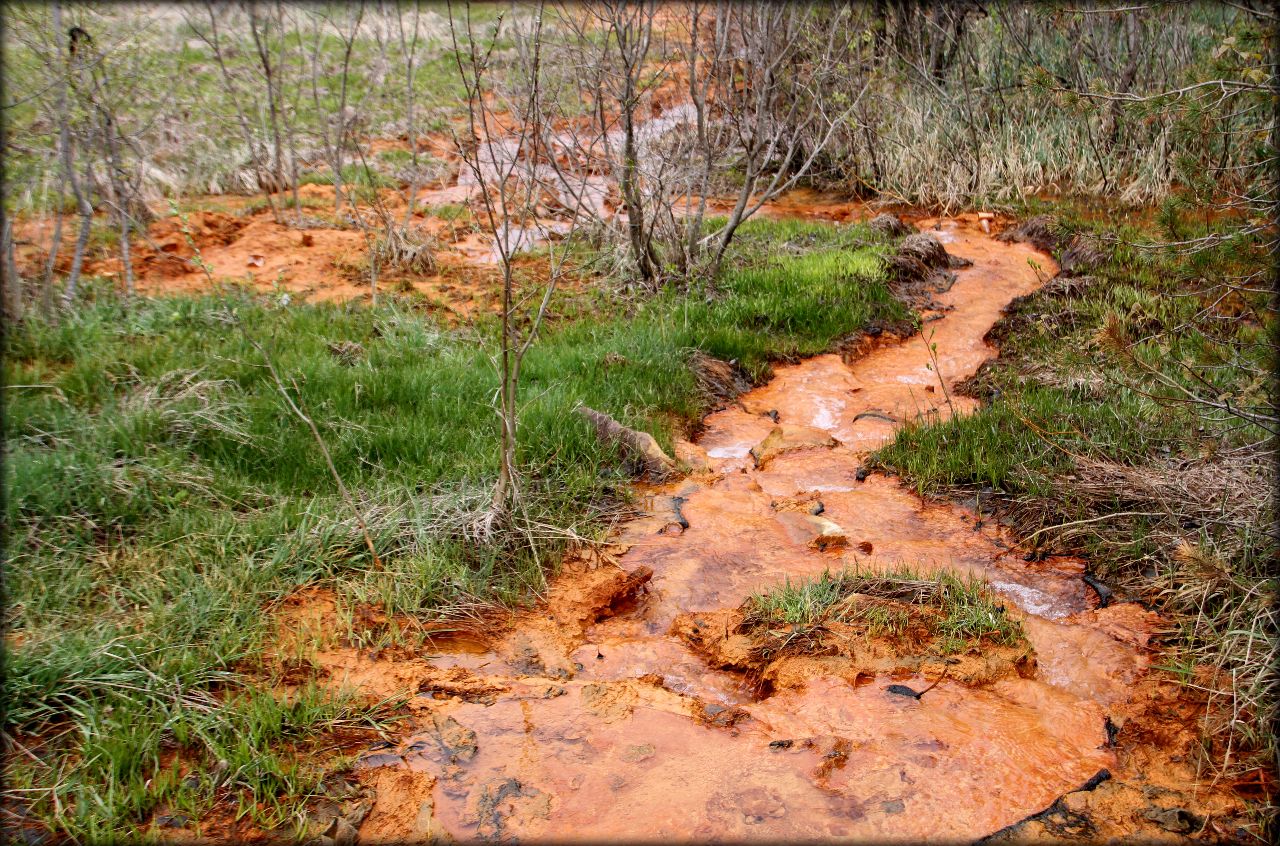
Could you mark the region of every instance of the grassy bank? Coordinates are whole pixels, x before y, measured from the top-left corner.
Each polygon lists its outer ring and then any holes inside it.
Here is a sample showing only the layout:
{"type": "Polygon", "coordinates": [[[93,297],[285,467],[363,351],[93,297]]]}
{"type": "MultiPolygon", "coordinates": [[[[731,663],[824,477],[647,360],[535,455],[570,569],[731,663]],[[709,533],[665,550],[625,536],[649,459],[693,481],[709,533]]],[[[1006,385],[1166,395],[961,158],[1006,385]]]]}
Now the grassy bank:
{"type": "MultiPolygon", "coordinates": [[[[8,729],[32,754],[10,756],[6,773],[35,816],[54,829],[93,839],[128,832],[160,804],[198,817],[218,797],[234,796],[264,826],[287,822],[324,772],[298,763],[301,739],[377,715],[310,695],[288,703],[259,692],[269,604],[305,584],[331,587],[340,598],[339,637],[358,637],[350,612],[361,601],[426,620],[481,602],[518,602],[539,588],[563,541],[549,537],[535,549],[476,546],[455,532],[457,516],[482,499],[498,468],[491,324],[447,331],[403,301],[378,306],[292,305],[242,292],[124,302],[100,291],[55,324],[32,320],[13,327],[5,340],[8,729]],[[383,567],[376,568],[307,427],[291,413],[265,366],[259,344],[318,427],[368,526],[383,567]],[[172,775],[175,753],[198,777],[172,775]]],[[[552,325],[525,361],[520,459],[530,474],[532,518],[588,535],[599,530],[600,511],[626,491],[621,463],[572,410],[581,402],[655,434],[665,445],[709,407],[688,364],[695,350],[730,361],[758,379],[774,360],[820,352],[874,322],[899,321],[907,315],[882,284],[877,249],[852,246],[871,236],[865,230],[762,221],[748,226],[737,261],[711,289],[674,292],[552,325]]]]}
{"type": "Polygon", "coordinates": [[[1270,496],[1274,478],[1275,381],[1270,376],[1274,355],[1275,310],[1265,286],[1268,259],[1260,235],[1237,234],[1212,247],[1191,251],[1185,247],[1215,228],[1171,204],[1152,220],[1110,232],[1101,224],[1059,209],[1061,228],[1052,235],[1060,256],[1074,233],[1084,233],[1099,256],[1011,306],[992,334],[1002,350],[965,389],[987,401],[977,413],[940,424],[906,427],[875,459],[926,493],[962,496],[1012,523],[1039,548],[1086,552],[1095,574],[1122,598],[1139,600],[1162,611],[1178,628],[1166,638],[1163,663],[1167,669],[1213,692],[1203,740],[1209,761],[1230,777],[1248,780],[1250,772],[1275,761],[1276,746],[1270,730],[1277,703],[1274,539],[1270,496]],[[1185,242],[1179,247],[1148,248],[1134,245],[1162,241],[1185,242]]]}

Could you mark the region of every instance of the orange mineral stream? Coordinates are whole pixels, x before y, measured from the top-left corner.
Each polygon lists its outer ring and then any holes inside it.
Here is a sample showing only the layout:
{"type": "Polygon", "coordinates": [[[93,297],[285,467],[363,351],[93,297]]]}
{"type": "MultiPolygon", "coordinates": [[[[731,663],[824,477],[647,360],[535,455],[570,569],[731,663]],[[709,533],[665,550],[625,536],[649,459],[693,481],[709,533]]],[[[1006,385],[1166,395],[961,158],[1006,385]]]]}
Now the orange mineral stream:
{"type": "Polygon", "coordinates": [[[1083,561],[1063,557],[1028,563],[1009,532],[959,507],[924,501],[889,476],[857,474],[868,452],[886,442],[903,421],[969,411],[975,403],[950,389],[995,353],[982,339],[1009,301],[1038,287],[1053,261],[1027,245],[999,243],[968,223],[921,221],[954,254],[971,260],[915,338],[882,344],[850,363],[830,354],[778,369],[772,381],[707,419],[704,434],[680,454],[698,470],[668,487],[645,488],[650,513],[621,527],[615,562],[567,567],[549,589],[546,602],[489,646],[450,650],[445,643],[421,658],[378,662],[341,648],[317,656],[332,684],[381,695],[414,693],[412,727],[395,745],[360,760],[361,778],[375,786],[378,799],[360,829],[362,839],[644,840],[978,839],[1036,813],[1104,768],[1118,767],[1103,724],[1145,674],[1153,614],[1129,603],[1101,609],[1081,578],[1083,561]],[[715,668],[673,632],[673,623],[736,608],[753,593],[849,566],[887,567],[897,564],[980,575],[1007,601],[1035,650],[1036,668],[976,686],[946,679],[919,701],[885,691],[894,680],[921,689],[934,677],[824,673],[821,658],[763,688],[740,673],[715,668]],[[592,591],[619,574],[651,568],[647,590],[621,608],[601,608],[592,591]],[[804,494],[821,498],[824,523],[775,503],[804,494]],[[782,448],[760,466],[751,453],[779,425],[782,448]],[[842,534],[847,544],[823,549],[812,541],[821,532],[842,534]],[[673,497],[679,497],[687,528],[672,527],[673,497]]]}

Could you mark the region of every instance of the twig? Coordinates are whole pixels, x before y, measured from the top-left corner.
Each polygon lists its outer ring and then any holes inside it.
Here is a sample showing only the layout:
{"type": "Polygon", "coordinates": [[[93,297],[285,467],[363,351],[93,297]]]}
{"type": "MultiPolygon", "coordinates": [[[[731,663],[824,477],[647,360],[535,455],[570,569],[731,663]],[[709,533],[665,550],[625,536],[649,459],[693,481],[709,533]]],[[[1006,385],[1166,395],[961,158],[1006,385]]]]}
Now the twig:
{"type": "Polygon", "coordinates": [[[1116,517],[1129,516],[1139,516],[1158,517],[1164,515],[1159,512],[1148,512],[1130,511],[1128,512],[1118,512],[1101,515],[1096,517],[1073,521],[1053,526],[1044,527],[1028,535],[1023,541],[1027,541],[1044,532],[1066,528],[1073,526],[1091,523],[1116,517]]]}
{"type": "Polygon", "coordinates": [[[929,353],[932,364],[932,368],[939,379],[951,416],[955,417],[955,408],[946,383],[945,379],[941,373],[936,353],[936,344],[932,340],[936,332],[936,328],[931,328],[930,334],[926,346],[929,353]]]}

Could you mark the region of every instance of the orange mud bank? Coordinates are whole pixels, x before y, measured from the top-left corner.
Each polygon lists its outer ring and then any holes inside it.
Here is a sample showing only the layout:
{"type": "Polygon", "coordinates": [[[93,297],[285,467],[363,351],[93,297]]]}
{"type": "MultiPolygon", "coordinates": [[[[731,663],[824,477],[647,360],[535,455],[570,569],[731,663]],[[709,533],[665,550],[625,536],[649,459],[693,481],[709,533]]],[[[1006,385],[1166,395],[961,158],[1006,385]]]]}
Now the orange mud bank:
{"type": "MultiPolygon", "coordinates": [[[[380,658],[339,647],[313,655],[326,685],[376,696],[407,695],[412,719],[397,743],[362,756],[356,774],[377,796],[360,827],[361,842],[473,840],[949,840],[1123,837],[1176,842],[1192,835],[1231,840],[1239,802],[1198,779],[1190,760],[1200,706],[1149,665],[1156,615],[1130,603],[1101,608],[1081,580],[1083,561],[1064,557],[1028,562],[1009,532],[956,506],[923,501],[893,479],[861,470],[864,458],[906,421],[964,412],[973,405],[949,390],[995,352],[981,339],[1006,304],[1044,279],[1028,262],[1053,263],[1028,246],[997,243],[971,224],[950,222],[936,233],[951,252],[974,262],[938,300],[921,336],[881,345],[853,362],[830,354],[778,369],[775,379],[707,419],[703,436],[679,450],[694,471],[679,483],[643,488],[648,514],[624,525],[608,555],[566,564],[543,604],[477,644],[439,644],[423,654],[380,658]],[[865,570],[899,565],[977,575],[988,581],[1023,627],[1030,647],[1017,665],[983,666],[981,655],[900,654],[876,665],[852,642],[835,654],[806,656],[754,673],[734,669],[734,634],[725,621],[752,593],[855,565],[865,570]],[[886,691],[893,681],[921,689],[954,664],[957,670],[920,700],[886,691]],[[821,502],[820,516],[794,504],[821,502]]],[[[301,597],[281,613],[284,630],[317,608],[301,597]]]]}
{"type": "MultiPolygon", "coordinates": [[[[357,226],[333,220],[334,189],[328,185],[300,185],[298,194],[317,208],[307,207],[300,225],[292,208],[284,211],[284,222],[277,221],[269,210],[249,207],[254,198],[226,195],[195,198],[214,209],[187,212],[185,225],[178,217],[166,215],[150,223],[145,234],[131,241],[136,291],[148,296],[209,294],[222,285],[240,285],[259,293],[289,294],[294,300],[329,301],[368,301],[371,295],[368,263],[369,239],[357,226]],[[197,251],[208,272],[195,261],[197,251]]],[[[428,273],[380,269],[378,292],[415,293],[447,320],[467,320],[500,308],[501,277],[488,242],[466,225],[459,225],[434,215],[428,203],[459,189],[420,190],[409,229],[431,244],[436,267],[428,273]]],[[[50,216],[25,219],[15,227],[17,264],[24,278],[37,278],[43,273],[54,224],[50,216]]],[[[123,291],[124,265],[118,256],[97,257],[92,250],[85,263],[85,275],[109,278],[123,291]]],[[[63,244],[55,268],[61,274],[69,271],[73,251],[65,244],[74,225],[64,221],[63,244]]],[[[404,199],[397,190],[383,190],[382,202],[398,220],[404,213],[404,199]]],[[[467,202],[473,191],[464,185],[458,201],[467,202]]],[[[276,201],[283,204],[291,194],[275,194],[276,201]]],[[[530,259],[519,255],[516,264],[530,259]]]]}

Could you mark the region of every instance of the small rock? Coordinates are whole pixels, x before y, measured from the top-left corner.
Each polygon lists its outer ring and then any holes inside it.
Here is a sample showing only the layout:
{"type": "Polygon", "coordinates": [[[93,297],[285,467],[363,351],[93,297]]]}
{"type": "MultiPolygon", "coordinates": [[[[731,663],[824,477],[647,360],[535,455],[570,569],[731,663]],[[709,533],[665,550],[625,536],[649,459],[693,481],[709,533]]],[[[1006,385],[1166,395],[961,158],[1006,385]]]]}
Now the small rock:
{"type": "Polygon", "coordinates": [[[703,708],[704,719],[710,725],[722,728],[730,728],[745,719],[749,718],[749,714],[744,710],[736,707],[728,707],[708,702],[703,708]]]}
{"type": "Polygon", "coordinates": [[[598,439],[602,442],[618,445],[631,459],[637,462],[650,477],[656,481],[665,481],[676,473],[676,463],[661,448],[655,439],[649,433],[631,429],[621,424],[608,415],[584,406],[577,408],[579,413],[594,425],[598,439]]]}
{"type": "Polygon", "coordinates": [[[763,467],[776,456],[795,450],[814,448],[833,448],[837,442],[827,431],[810,427],[783,424],[774,427],[766,438],[749,451],[758,469],[763,467]]]}
{"type": "Polygon", "coordinates": [[[881,808],[884,813],[889,814],[897,814],[902,813],[905,809],[904,803],[901,799],[885,801],[881,803],[881,808]]]}
{"type": "Polygon", "coordinates": [[[322,798],[315,802],[309,811],[308,818],[321,830],[328,828],[334,820],[342,816],[342,807],[337,802],[322,798]]]}

